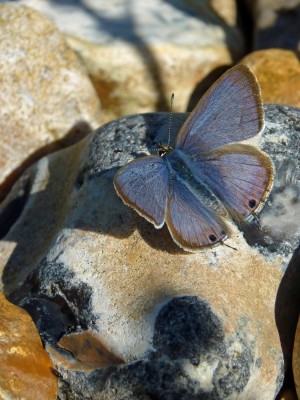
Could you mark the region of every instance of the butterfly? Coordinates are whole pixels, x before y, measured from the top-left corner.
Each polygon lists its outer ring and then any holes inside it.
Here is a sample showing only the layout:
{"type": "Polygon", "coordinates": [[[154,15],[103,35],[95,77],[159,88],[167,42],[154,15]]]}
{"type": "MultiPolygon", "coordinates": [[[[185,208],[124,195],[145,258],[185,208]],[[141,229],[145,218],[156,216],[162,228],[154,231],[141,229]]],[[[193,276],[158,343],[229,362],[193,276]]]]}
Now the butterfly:
{"type": "Polygon", "coordinates": [[[114,178],[114,188],[125,204],[131,207],[157,228],[161,228],[165,223],[175,243],[185,250],[195,252],[205,247],[224,242],[229,236],[230,231],[226,222],[229,215],[235,222],[251,220],[261,209],[272,187],[274,173],[272,162],[267,154],[250,145],[239,143],[260,133],[264,128],[264,113],[259,85],[254,75],[247,66],[240,64],[230,69],[217,80],[199,101],[177,134],[174,149],[167,144],[158,146],[158,154],[148,155],[129,162],[118,170],[114,178]]]}

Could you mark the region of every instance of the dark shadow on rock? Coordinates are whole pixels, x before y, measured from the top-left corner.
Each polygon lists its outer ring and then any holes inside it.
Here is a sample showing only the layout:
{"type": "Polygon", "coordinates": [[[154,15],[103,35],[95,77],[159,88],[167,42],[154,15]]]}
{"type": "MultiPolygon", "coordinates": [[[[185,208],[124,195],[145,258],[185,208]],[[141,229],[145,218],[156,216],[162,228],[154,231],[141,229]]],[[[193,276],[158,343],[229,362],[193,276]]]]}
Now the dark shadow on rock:
{"type": "Polygon", "coordinates": [[[259,369],[259,365],[255,362],[254,350],[255,346],[248,337],[247,323],[241,321],[236,330],[230,336],[225,334],[222,322],[212,309],[207,302],[196,296],[179,296],[171,299],[161,307],[155,319],[153,335],[153,349],[136,361],[117,367],[111,368],[109,373],[104,376],[103,370],[96,370],[91,374],[68,371],[68,379],[78,385],[76,394],[80,396],[84,393],[95,393],[105,395],[113,391],[116,395],[120,393],[130,393],[132,399],[209,400],[223,399],[228,397],[237,398],[242,394],[254,370],[259,369]],[[209,365],[211,373],[211,387],[202,384],[193,374],[200,369],[202,364],[206,371],[209,365]],[[238,346],[239,351],[233,353],[231,349],[233,345],[238,346]]]}
{"type": "Polygon", "coordinates": [[[102,202],[100,194],[99,199],[99,207],[98,211],[91,211],[95,214],[94,219],[86,218],[86,213],[82,219],[78,220],[75,227],[84,231],[91,231],[109,235],[117,238],[121,240],[126,239],[132,235],[134,231],[138,231],[144,241],[152,248],[172,254],[189,254],[176,245],[172,239],[166,224],[162,228],[157,229],[131,208],[124,204],[122,200],[118,196],[113,185],[113,177],[119,168],[112,168],[114,169],[103,171],[99,176],[88,179],[97,179],[106,180],[104,198],[102,202]],[[110,213],[110,219],[109,223],[101,216],[110,213]],[[87,221],[92,221],[90,225],[87,221]],[[111,214],[112,207],[114,211],[111,214]]]}
{"type": "MultiPolygon", "coordinates": [[[[0,204],[10,191],[15,182],[21,177],[25,170],[41,158],[49,154],[64,148],[68,147],[73,144],[79,141],[90,133],[92,130],[91,126],[85,121],[82,120],[75,123],[71,129],[66,133],[64,137],[60,139],[47,144],[41,147],[31,154],[13,171],[6,178],[1,185],[0,190],[0,204]]],[[[16,207],[20,208],[20,204],[16,205],[16,207]]]]}
{"type": "Polygon", "coordinates": [[[167,228],[166,223],[162,228],[158,230],[154,226],[143,219],[140,224],[138,228],[140,234],[144,241],[153,248],[162,251],[166,252],[170,254],[178,254],[185,255],[189,254],[189,253],[180,248],[173,240],[167,228]]]}
{"type": "MultiPolygon", "coordinates": [[[[151,247],[157,250],[169,253],[170,254],[178,254],[185,255],[189,254],[182,249],[177,245],[176,245],[171,236],[165,223],[161,229],[157,229],[149,222],[139,215],[133,210],[124,205],[121,199],[117,197],[116,202],[120,203],[119,204],[120,208],[120,216],[123,223],[124,228],[127,234],[126,237],[130,236],[129,232],[133,234],[133,230],[137,229],[143,240],[151,247]],[[130,231],[127,226],[132,224],[134,221],[134,225],[130,231]],[[131,221],[130,221],[128,225],[128,214],[131,221]]],[[[118,225],[117,229],[120,233],[122,225],[118,225]]],[[[108,232],[109,235],[113,232],[108,232]]],[[[114,188],[111,189],[116,193],[115,192],[114,188]]],[[[117,237],[120,237],[119,233],[117,237]]]]}
{"type": "Polygon", "coordinates": [[[240,29],[242,33],[244,39],[245,45],[245,54],[247,54],[253,51],[253,39],[254,21],[251,10],[251,5],[247,4],[247,0],[238,0],[236,1],[237,13],[237,25],[240,29]]]}
{"type": "Polygon", "coordinates": [[[118,169],[113,169],[104,171],[98,176],[91,179],[97,179],[106,180],[104,200],[101,200],[101,194],[99,197],[99,212],[92,211],[95,215],[93,219],[87,218],[85,213],[84,218],[77,221],[76,228],[86,231],[92,231],[113,236],[121,240],[127,238],[132,235],[135,230],[137,230],[145,242],[150,246],[155,249],[173,254],[188,254],[174,243],[165,224],[161,229],[157,229],[149,222],[139,215],[132,209],[124,204],[122,200],[118,196],[113,185],[113,178],[118,169]],[[110,213],[110,220],[108,225],[105,218],[100,216],[110,213]],[[91,224],[87,223],[88,220],[93,222],[91,224]],[[113,213],[109,210],[114,209],[113,213]]]}
{"type": "Polygon", "coordinates": [[[93,312],[92,301],[92,289],[87,283],[77,281],[74,273],[66,269],[57,259],[50,261],[44,259],[31,271],[23,283],[14,291],[8,297],[10,301],[25,309],[31,316],[38,329],[43,342],[55,345],[60,338],[65,334],[94,328],[96,317],[93,312]],[[76,284],[70,284],[76,280],[76,284]]]}
{"type": "Polygon", "coordinates": [[[284,8],[273,12],[276,16],[276,20],[274,24],[270,27],[265,29],[259,28],[257,34],[255,46],[255,50],[258,50],[272,48],[278,48],[290,50],[294,51],[298,51],[299,56],[300,30],[299,28],[300,24],[300,5],[298,5],[293,8],[284,8]]]}
{"type": "Polygon", "coordinates": [[[25,172],[19,179],[20,179],[18,186],[19,186],[18,190],[15,197],[5,206],[0,214],[0,240],[4,238],[10,229],[19,218],[25,206],[30,195],[31,185],[30,179],[30,175],[25,172]]]}
{"type": "Polygon", "coordinates": [[[286,374],[292,376],[292,357],[294,342],[296,328],[300,313],[300,246],[299,246],[292,257],[281,281],[278,289],[275,306],[275,317],[281,343],[285,364],[286,374]]]}

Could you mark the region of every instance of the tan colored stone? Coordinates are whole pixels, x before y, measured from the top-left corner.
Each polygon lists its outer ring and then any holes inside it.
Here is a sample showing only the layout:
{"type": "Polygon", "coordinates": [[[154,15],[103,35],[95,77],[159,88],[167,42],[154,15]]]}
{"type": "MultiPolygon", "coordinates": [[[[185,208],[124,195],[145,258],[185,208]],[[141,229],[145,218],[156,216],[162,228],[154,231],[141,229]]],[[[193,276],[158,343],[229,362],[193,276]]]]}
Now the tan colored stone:
{"type": "Polygon", "coordinates": [[[251,53],[242,59],[241,63],[248,65],[255,74],[260,84],[262,92],[262,96],[265,103],[276,104],[284,104],[300,108],[300,63],[295,53],[291,51],[279,49],[270,49],[268,50],[262,50],[251,53]]]}
{"type": "Polygon", "coordinates": [[[228,25],[235,26],[237,22],[237,7],[236,1],[232,0],[210,0],[210,3],[216,14],[220,16],[228,25]]]}
{"type": "Polygon", "coordinates": [[[153,111],[165,111],[169,109],[171,92],[175,92],[176,99],[174,105],[175,111],[185,111],[191,94],[196,84],[219,66],[230,65],[244,53],[243,37],[236,25],[236,6],[234,0],[190,1],[167,2],[160,0],[145,1],[133,0],[120,1],[92,0],[83,8],[79,4],[70,4],[62,9],[57,3],[32,0],[23,0],[22,2],[37,8],[51,17],[66,34],[69,44],[80,56],[86,65],[91,78],[101,99],[104,111],[104,119],[108,121],[123,115],[153,111]],[[73,17],[69,19],[70,11],[73,17]]]}
{"type": "Polygon", "coordinates": [[[295,337],[293,355],[293,372],[295,385],[298,398],[299,400],[300,398],[300,318],[299,318],[296,330],[295,337]]]}
{"type": "Polygon", "coordinates": [[[34,324],[28,313],[24,310],[8,302],[1,291],[0,293],[0,365],[0,398],[4,400],[15,399],[19,399],[30,400],[34,399],[45,400],[57,400],[57,379],[53,374],[51,370],[52,364],[47,353],[43,348],[40,337],[34,324]]]}
{"type": "Polygon", "coordinates": [[[5,196],[11,185],[24,169],[31,163],[45,154],[70,144],[85,135],[93,128],[99,125],[101,113],[99,99],[88,77],[85,69],[74,53],[68,46],[63,36],[49,20],[33,9],[15,4],[0,4],[0,79],[1,83],[0,100],[1,117],[0,122],[1,143],[0,148],[0,201],[5,196]]]}
{"type": "Polygon", "coordinates": [[[87,67],[92,81],[96,88],[102,101],[105,120],[111,120],[120,116],[138,112],[142,113],[152,111],[167,111],[170,106],[170,95],[174,90],[175,94],[174,111],[184,111],[187,107],[188,101],[194,87],[201,80],[213,69],[218,67],[222,61],[227,65],[232,62],[226,47],[212,46],[198,51],[197,46],[179,48],[175,45],[163,44],[157,47],[152,48],[150,52],[146,49],[135,50],[133,46],[125,44],[120,44],[116,48],[100,46],[85,43],[78,39],[69,38],[69,42],[74,49],[81,54],[87,67]]]}

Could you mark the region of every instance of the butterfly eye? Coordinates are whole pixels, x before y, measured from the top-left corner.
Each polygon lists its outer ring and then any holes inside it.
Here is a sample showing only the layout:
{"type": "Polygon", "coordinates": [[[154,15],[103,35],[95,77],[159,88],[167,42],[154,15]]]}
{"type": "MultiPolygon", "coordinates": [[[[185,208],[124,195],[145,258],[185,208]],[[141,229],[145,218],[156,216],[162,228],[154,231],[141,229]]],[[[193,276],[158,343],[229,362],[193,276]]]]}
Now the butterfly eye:
{"type": "Polygon", "coordinates": [[[159,143],[158,146],[157,151],[158,149],[158,155],[161,157],[163,157],[169,154],[171,150],[172,150],[170,146],[166,144],[163,144],[159,143]]]}
{"type": "Polygon", "coordinates": [[[211,242],[215,242],[217,239],[217,238],[214,234],[210,234],[212,235],[209,235],[209,239],[211,242]]]}
{"type": "Polygon", "coordinates": [[[158,150],[158,154],[161,158],[162,157],[166,155],[166,150],[163,148],[159,148],[158,150]]]}
{"type": "Polygon", "coordinates": [[[251,209],[255,207],[257,203],[256,200],[252,199],[251,199],[248,204],[249,204],[249,206],[251,209]]]}

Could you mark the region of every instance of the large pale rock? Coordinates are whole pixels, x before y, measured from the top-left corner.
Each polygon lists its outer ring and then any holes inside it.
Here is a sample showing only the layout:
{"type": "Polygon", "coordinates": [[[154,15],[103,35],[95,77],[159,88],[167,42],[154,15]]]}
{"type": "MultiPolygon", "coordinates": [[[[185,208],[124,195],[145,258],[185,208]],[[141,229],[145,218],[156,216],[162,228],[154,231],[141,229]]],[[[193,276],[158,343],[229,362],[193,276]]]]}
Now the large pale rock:
{"type": "Polygon", "coordinates": [[[4,400],[9,399],[18,399],[31,400],[37,398],[40,400],[57,400],[57,379],[51,370],[53,366],[47,353],[43,348],[38,332],[30,316],[26,311],[21,308],[14,305],[7,301],[2,292],[0,292],[0,364],[0,398],[4,400]]]}
{"type": "Polygon", "coordinates": [[[272,104],[284,104],[300,108],[300,63],[296,54],[292,51],[279,49],[269,49],[252,52],[241,60],[241,63],[248,65],[255,74],[259,82],[261,89],[264,102],[272,104]]]}
{"type": "MultiPolygon", "coordinates": [[[[10,299],[26,308],[32,315],[46,344],[54,349],[51,354],[60,364],[58,368],[65,382],[60,391],[60,398],[121,399],[161,398],[176,399],[274,399],[282,384],[285,368],[290,367],[295,328],[299,313],[299,251],[295,252],[299,242],[299,176],[300,162],[297,145],[300,110],[281,106],[266,106],[266,129],[258,144],[273,158],[277,171],[273,191],[257,222],[241,227],[242,231],[232,224],[232,237],[226,242],[237,250],[221,245],[195,254],[185,253],[175,245],[166,229],[157,230],[122,203],[114,191],[112,180],[119,166],[145,152],[156,143],[166,140],[169,122],[169,114],[147,114],[122,118],[104,126],[76,145],[42,159],[19,181],[1,207],[2,223],[8,230],[0,244],[3,286],[10,299]],[[63,334],[79,331],[94,334],[93,347],[101,349],[100,359],[91,354],[84,361],[78,348],[81,338],[75,337],[64,346],[56,346],[63,334]],[[19,216],[12,224],[6,217],[17,204],[19,216]],[[92,372],[86,370],[96,358],[98,365],[92,372]],[[70,363],[70,352],[74,353],[74,360],[70,363]]],[[[186,115],[174,114],[172,139],[183,122],[186,115]]]]}
{"type": "Polygon", "coordinates": [[[296,50],[300,51],[300,39],[299,35],[300,15],[300,0],[245,0],[249,9],[252,13],[254,22],[254,49],[277,48],[296,50]]]}
{"type": "Polygon", "coordinates": [[[231,0],[210,0],[208,4],[212,7],[215,13],[220,17],[229,25],[236,26],[237,22],[237,5],[235,1],[231,0]]]}
{"type": "Polygon", "coordinates": [[[23,6],[12,4],[0,4],[0,77],[1,81],[0,102],[1,117],[0,122],[1,143],[0,148],[0,200],[5,196],[11,185],[20,174],[28,165],[42,156],[56,149],[61,148],[77,140],[99,125],[101,113],[99,99],[90,81],[85,69],[75,54],[68,46],[63,36],[49,20],[33,9],[23,6]]]}
{"type": "Polygon", "coordinates": [[[243,38],[236,24],[236,6],[234,0],[190,1],[179,0],[175,2],[159,0],[146,1],[134,0],[119,1],[93,0],[86,1],[83,6],[81,2],[72,2],[64,3],[36,0],[22,0],[18,2],[35,7],[52,18],[65,33],[71,46],[80,56],[86,65],[93,82],[100,96],[104,110],[104,117],[107,121],[126,114],[159,110],[166,111],[170,105],[170,96],[173,91],[176,95],[175,110],[185,111],[192,91],[195,85],[217,67],[231,64],[244,54],[243,38]]]}

